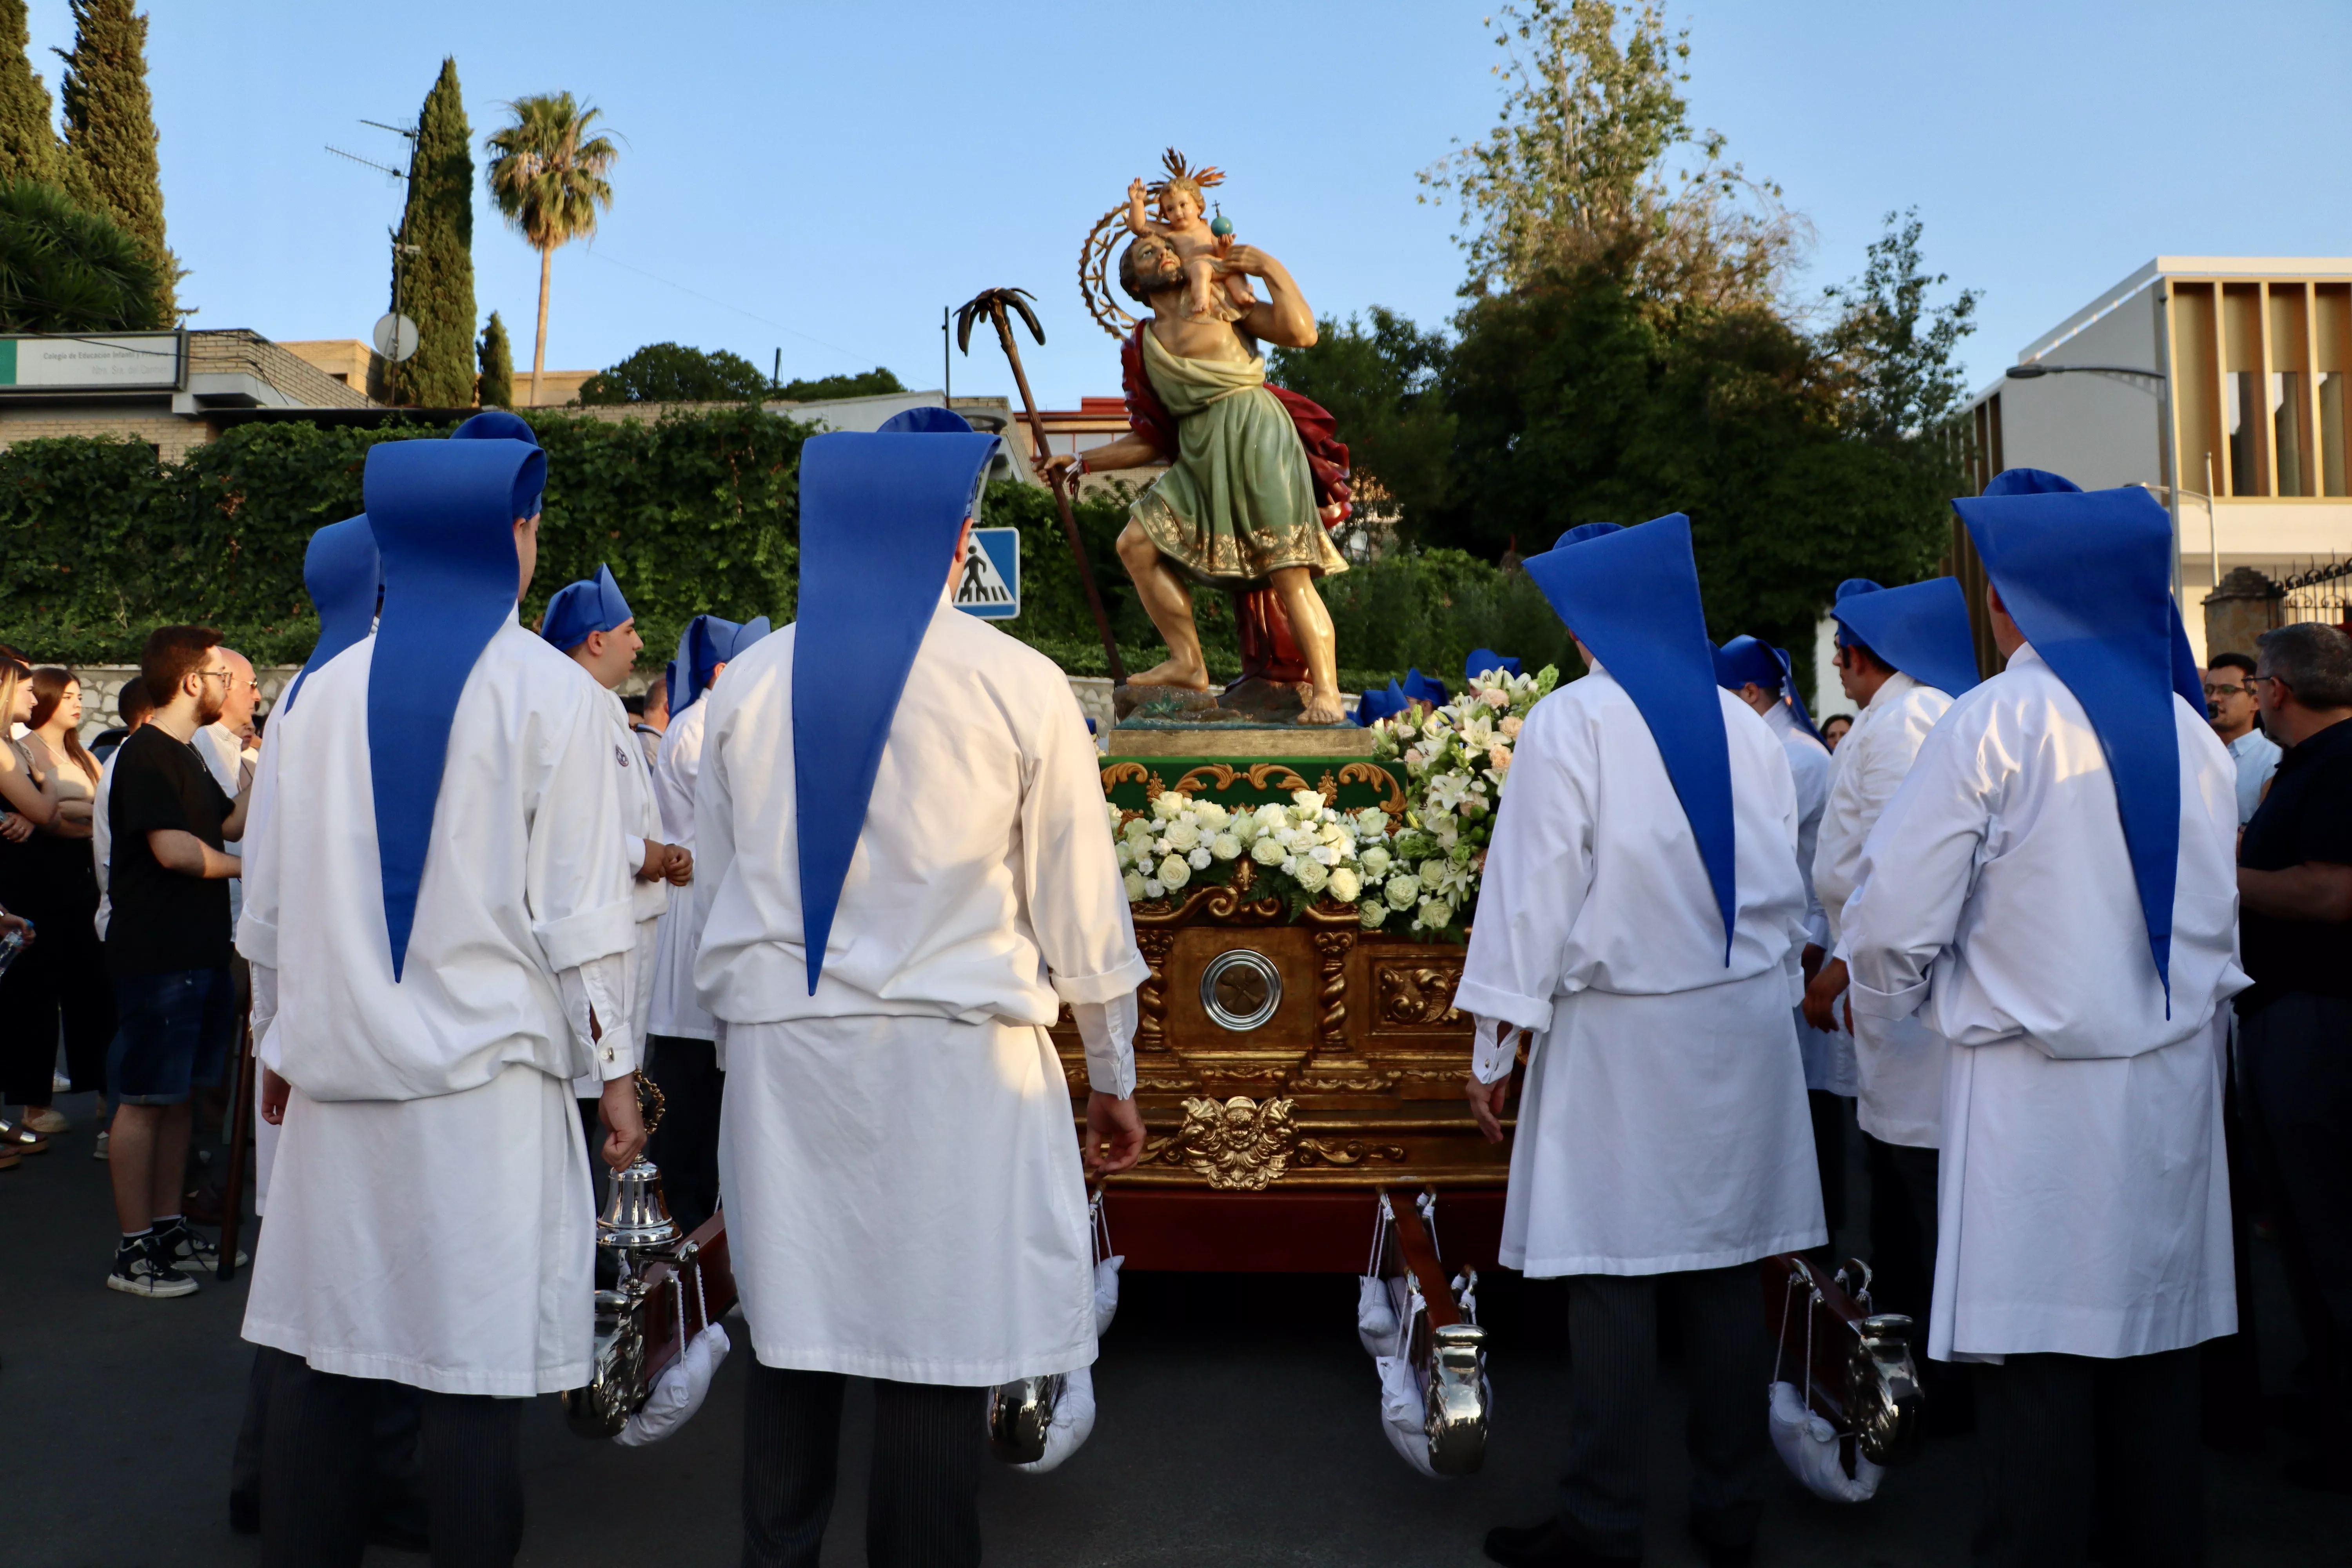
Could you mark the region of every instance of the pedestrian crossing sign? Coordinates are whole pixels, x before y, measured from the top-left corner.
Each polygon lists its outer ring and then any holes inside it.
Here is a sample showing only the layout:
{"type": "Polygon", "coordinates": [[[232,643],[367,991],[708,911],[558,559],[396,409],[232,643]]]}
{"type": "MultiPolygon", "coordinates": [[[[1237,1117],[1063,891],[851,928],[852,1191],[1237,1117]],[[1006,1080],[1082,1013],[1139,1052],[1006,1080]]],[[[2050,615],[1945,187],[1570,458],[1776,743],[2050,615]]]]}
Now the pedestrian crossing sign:
{"type": "Polygon", "coordinates": [[[1013,527],[973,528],[951,599],[956,607],[982,618],[1015,619],[1020,610],[1019,531],[1013,527]]]}

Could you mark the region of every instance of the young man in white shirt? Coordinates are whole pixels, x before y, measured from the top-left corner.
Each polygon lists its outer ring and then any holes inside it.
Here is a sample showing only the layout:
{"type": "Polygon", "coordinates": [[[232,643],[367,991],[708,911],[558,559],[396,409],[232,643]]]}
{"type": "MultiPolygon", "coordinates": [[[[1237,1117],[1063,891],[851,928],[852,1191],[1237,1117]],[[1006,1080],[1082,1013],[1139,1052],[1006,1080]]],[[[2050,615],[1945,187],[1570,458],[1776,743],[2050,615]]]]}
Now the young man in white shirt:
{"type": "Polygon", "coordinates": [[[2202,1560],[2198,1343],[2234,1331],[2237,1317],[2222,1120],[2223,1004],[2248,982],[2237,963],[2234,771],[2209,724],[2169,595],[2173,542],[2166,512],[2137,487],[2084,494],[2056,475],[2011,469],[1958,507],[1986,564],[1990,626],[2008,667],[1962,699],[1936,728],[1870,838],[1844,923],[1856,1020],[1923,1017],[1949,1049],[1938,1142],[1942,1163],[1930,1356],[1970,1363],[1985,1489],[1976,1560],[1997,1564],[2074,1562],[2095,1539],[2105,1562],[2185,1568],[2202,1560]]]}
{"type": "Polygon", "coordinates": [[[2203,673],[2202,687],[2214,731],[2226,746],[2235,764],[2239,823],[2242,826],[2251,821],[2261,803],[2264,787],[2276,772],[2283,749],[2256,722],[2261,714],[2255,679],[2257,666],[2254,657],[2236,651],[2216,655],[2203,673]]]}

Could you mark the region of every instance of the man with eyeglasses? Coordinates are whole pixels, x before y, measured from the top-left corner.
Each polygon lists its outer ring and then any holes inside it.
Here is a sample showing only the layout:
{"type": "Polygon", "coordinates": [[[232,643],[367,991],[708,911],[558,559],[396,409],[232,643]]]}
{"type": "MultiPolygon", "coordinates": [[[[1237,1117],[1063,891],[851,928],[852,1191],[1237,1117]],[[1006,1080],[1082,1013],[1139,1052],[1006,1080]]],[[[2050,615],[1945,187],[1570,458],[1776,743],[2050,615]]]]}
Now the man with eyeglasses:
{"type": "Polygon", "coordinates": [[[2258,725],[2259,700],[2254,683],[2256,660],[2246,653],[2228,652],[2216,655],[2201,678],[2210,720],[2218,736],[2223,741],[2235,764],[2238,820],[2242,828],[2251,821],[2262,800],[2263,789],[2276,771],[2283,751],[2258,725]]]}
{"type": "Polygon", "coordinates": [[[109,1053],[107,1079],[118,1100],[110,1135],[110,1170],[122,1237],[107,1283],[110,1289],[145,1297],[184,1296],[197,1288],[187,1268],[215,1269],[217,1250],[185,1222],[180,1194],[196,1088],[220,1082],[236,1025],[228,884],[240,866],[225,846],[244,834],[245,798],[222,789],[192,742],[200,729],[219,718],[235,674],[212,628],[173,625],[152,632],[142,653],[142,680],[159,706],[118,751],[109,797],[111,914],[106,938],[107,963],[115,987],[119,1026],[109,1053]]]}

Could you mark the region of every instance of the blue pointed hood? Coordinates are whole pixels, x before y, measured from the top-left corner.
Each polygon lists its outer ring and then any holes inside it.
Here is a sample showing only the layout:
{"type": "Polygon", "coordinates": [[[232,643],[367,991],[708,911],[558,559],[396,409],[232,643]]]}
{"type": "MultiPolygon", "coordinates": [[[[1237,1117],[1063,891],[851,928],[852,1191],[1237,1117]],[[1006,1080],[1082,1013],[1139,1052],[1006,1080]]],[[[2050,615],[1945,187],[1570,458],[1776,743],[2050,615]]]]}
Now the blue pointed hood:
{"type": "Polygon", "coordinates": [[[1409,668],[1400,689],[1408,704],[1418,702],[1426,703],[1434,708],[1444,707],[1450,700],[1450,693],[1443,683],[1424,675],[1416,667],[1409,668]]]}
{"type": "Polygon", "coordinates": [[[303,581],[320,616],[320,633],[313,650],[286,691],[279,707],[289,711],[308,675],[368,636],[373,622],[383,577],[373,532],[366,514],[362,514],[317,530],[307,545],[303,581]]]}
{"type": "Polygon", "coordinates": [[[1859,640],[1892,668],[1955,699],[1979,682],[1973,634],[1965,595],[1956,578],[1942,577],[1890,589],[1866,579],[1850,579],[1839,584],[1831,615],[1838,620],[1840,647],[1859,640]]]}
{"type": "Polygon", "coordinates": [[[568,584],[551,598],[542,617],[541,636],[553,647],[566,653],[584,641],[592,632],[613,630],[635,618],[607,564],[600,563],[594,577],[568,584]]]}
{"type": "Polygon", "coordinates": [[[1516,677],[1521,673],[1522,662],[1517,658],[1497,654],[1491,649],[1481,647],[1472,651],[1465,660],[1465,681],[1500,670],[1516,677]]]}
{"type": "Polygon", "coordinates": [[[545,458],[537,447],[516,441],[486,437],[463,441],[423,439],[378,443],[368,453],[362,483],[368,516],[383,563],[384,595],[368,691],[368,731],[383,893],[395,982],[402,976],[457,702],[483,648],[515,611],[520,573],[512,536],[515,520],[535,514],[545,482],[545,458]]]}
{"type": "MultiPolygon", "coordinates": [[[[508,409],[491,407],[468,418],[453,430],[449,438],[453,440],[512,440],[534,447],[540,447],[535,432],[528,423],[508,409]]],[[[545,477],[543,469],[538,478],[537,486],[526,500],[519,499],[518,503],[528,508],[516,515],[528,517],[541,510],[545,477]]]]}
{"type": "Polygon", "coordinates": [[[1782,693],[1801,729],[1818,742],[1822,739],[1798,690],[1788,650],[1770,647],[1750,636],[1743,635],[1728,640],[1715,650],[1714,658],[1719,686],[1736,692],[1751,681],[1766,690],[1777,689],[1782,693]]]}
{"type": "Polygon", "coordinates": [[[1570,530],[1552,551],[1527,558],[1523,566],[1566,623],[1633,699],[1654,739],[1693,833],[1723,921],[1727,966],[1738,909],[1728,742],[1717,688],[1714,647],[1706,634],[1687,518],[1676,512],[1632,528],[1599,522],[1570,530]]]}
{"type": "Polygon", "coordinates": [[[2106,755],[2155,966],[2168,995],[2170,931],[2179,859],[2179,740],[2174,705],[2184,640],[2170,594],[2171,525],[2166,510],[2136,486],[2085,493],[2059,475],[2015,468],[1998,476],[1980,496],[1953,501],[2005,606],[2025,637],[2082,705],[2106,755]]]}
{"type": "Polygon", "coordinates": [[[1392,679],[1384,689],[1368,689],[1360,695],[1356,719],[1358,725],[1365,727],[1404,711],[1409,705],[1397,680],[1392,679]]]}
{"type": "Polygon", "coordinates": [[[771,633],[771,622],[765,616],[740,624],[708,613],[692,617],[682,632],[676,654],[666,669],[666,689],[672,718],[700,699],[714,679],[719,666],[727,663],[771,633]]]}
{"type": "Polygon", "coordinates": [[[1001,444],[997,437],[951,430],[827,434],[807,440],[800,460],[801,578],[792,677],[794,773],[803,921],[809,990],[814,994],[847,871],[862,830],[885,744],[914,658],[945,590],[963,520],[975,514],[981,484],[1001,444]]]}

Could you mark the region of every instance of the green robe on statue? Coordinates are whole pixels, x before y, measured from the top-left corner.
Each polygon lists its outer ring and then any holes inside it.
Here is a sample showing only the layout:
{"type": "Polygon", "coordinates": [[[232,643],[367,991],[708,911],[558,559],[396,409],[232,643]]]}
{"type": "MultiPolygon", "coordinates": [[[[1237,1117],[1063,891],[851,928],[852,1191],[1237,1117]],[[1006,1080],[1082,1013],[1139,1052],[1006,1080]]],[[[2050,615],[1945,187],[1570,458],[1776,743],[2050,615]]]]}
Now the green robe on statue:
{"type": "Polygon", "coordinates": [[[1148,328],[1141,334],[1145,370],[1154,391],[1177,422],[1178,450],[1171,468],[1139,496],[1129,512],[1161,553],[1196,581],[1219,588],[1255,587],[1277,568],[1304,567],[1319,576],[1345,572],[1348,564],[1328,540],[1316,508],[1310,474],[1297,428],[1280,401],[1266,389],[1264,356],[1244,362],[1190,359],[1172,354],[1148,328]]]}

